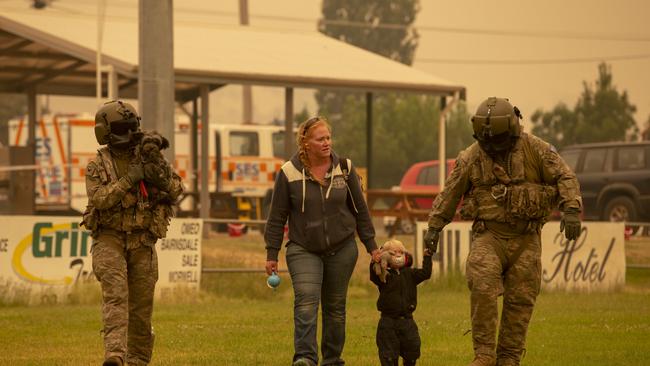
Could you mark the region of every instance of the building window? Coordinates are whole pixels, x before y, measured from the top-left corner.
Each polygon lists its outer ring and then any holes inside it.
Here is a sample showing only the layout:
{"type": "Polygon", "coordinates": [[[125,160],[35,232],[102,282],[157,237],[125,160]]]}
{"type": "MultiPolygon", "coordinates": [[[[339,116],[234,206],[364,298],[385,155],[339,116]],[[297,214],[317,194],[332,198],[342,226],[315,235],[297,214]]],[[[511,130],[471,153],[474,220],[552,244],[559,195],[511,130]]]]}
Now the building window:
{"type": "Polygon", "coordinates": [[[230,132],[230,156],[259,156],[259,143],[258,134],[255,132],[230,132]]]}

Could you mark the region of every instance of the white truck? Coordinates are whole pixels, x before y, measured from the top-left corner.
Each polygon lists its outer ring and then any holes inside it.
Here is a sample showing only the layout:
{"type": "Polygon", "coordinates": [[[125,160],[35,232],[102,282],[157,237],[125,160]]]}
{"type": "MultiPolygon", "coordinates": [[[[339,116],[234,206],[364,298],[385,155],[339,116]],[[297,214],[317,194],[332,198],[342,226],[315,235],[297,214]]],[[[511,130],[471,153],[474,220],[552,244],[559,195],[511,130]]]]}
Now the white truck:
{"type": "MultiPolygon", "coordinates": [[[[275,177],[283,162],[284,146],[284,126],[262,125],[211,124],[209,128],[209,166],[208,177],[213,206],[218,202],[218,207],[211,207],[211,216],[217,217],[262,219],[270,199],[275,177]]],[[[87,163],[94,158],[99,147],[94,136],[94,115],[56,115],[42,117],[36,125],[36,211],[69,211],[83,212],[87,202],[84,173],[87,163]]],[[[200,178],[201,171],[196,167],[192,168],[190,160],[190,126],[187,119],[177,118],[174,143],[175,155],[174,166],[183,179],[189,197],[198,197],[197,192],[192,192],[192,181],[200,178]]],[[[10,146],[25,146],[27,141],[27,121],[23,118],[10,121],[9,126],[10,146]]],[[[193,207],[191,199],[184,199],[181,204],[181,216],[193,207]]],[[[197,139],[199,145],[201,140],[199,135],[197,139]]]]}

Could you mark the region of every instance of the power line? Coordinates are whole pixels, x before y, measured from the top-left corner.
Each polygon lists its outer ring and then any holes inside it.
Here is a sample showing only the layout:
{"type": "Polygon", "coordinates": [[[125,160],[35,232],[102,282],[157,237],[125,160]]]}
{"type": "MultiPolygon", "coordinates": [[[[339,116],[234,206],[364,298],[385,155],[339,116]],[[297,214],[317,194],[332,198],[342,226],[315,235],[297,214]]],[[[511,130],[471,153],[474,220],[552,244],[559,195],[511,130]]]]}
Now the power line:
{"type": "MultiPolygon", "coordinates": [[[[650,58],[650,54],[635,54],[633,55],[605,56],[601,57],[569,58],[541,59],[515,60],[517,59],[454,59],[432,58],[416,58],[414,62],[421,63],[454,64],[481,65],[522,65],[545,64],[558,64],[585,63],[607,61],[620,61],[646,59],[650,58]]],[[[177,19],[176,23],[195,26],[199,25],[205,27],[214,28],[237,25],[204,21],[190,21],[177,19]]],[[[81,17],[96,16],[95,13],[87,13],[58,4],[55,6],[51,6],[51,9],[66,12],[71,15],[81,17]]],[[[124,14],[116,15],[106,15],[110,18],[124,20],[134,20],[138,17],[124,14]]],[[[303,18],[264,16],[270,18],[280,18],[284,20],[290,19],[303,20],[307,20],[303,18]]],[[[27,9],[19,9],[13,8],[12,10],[26,13],[31,11],[27,9]]],[[[280,30],[289,31],[295,31],[299,29],[285,29],[280,30]]],[[[222,13],[237,14],[232,12],[218,12],[222,13]]],[[[278,30],[278,28],[270,27],[266,29],[271,29],[278,30]]],[[[190,9],[193,13],[196,10],[190,9]]],[[[255,26],[258,29],[263,27],[255,26]]],[[[358,23],[367,25],[367,23],[358,23]]]]}
{"type": "MultiPolygon", "coordinates": [[[[615,34],[560,31],[512,30],[433,26],[421,25],[416,26],[392,23],[386,23],[370,24],[365,22],[346,20],[334,20],[260,14],[249,14],[251,19],[259,19],[327,25],[348,27],[393,30],[413,30],[446,33],[455,33],[480,35],[503,36],[524,37],[602,41],[645,42],[650,42],[650,36],[631,34],[615,34]]],[[[202,15],[211,15],[239,17],[237,12],[181,7],[175,7],[174,11],[180,13],[202,15]]],[[[135,4],[122,2],[122,6],[135,8],[135,4]]],[[[67,2],[74,2],[89,3],[84,0],[67,0],[67,2]]]]}
{"type": "Polygon", "coordinates": [[[563,31],[537,31],[515,30],[479,29],[466,28],[446,27],[418,26],[417,30],[423,30],[443,32],[487,35],[508,36],[546,38],[603,41],[615,41],[638,42],[650,42],[650,36],[627,35],[623,34],[615,35],[609,34],[587,33],[583,33],[563,31]]]}
{"type": "Polygon", "coordinates": [[[414,62],[421,63],[436,63],[459,64],[492,64],[496,65],[531,64],[557,64],[580,63],[598,62],[605,61],[620,61],[631,60],[650,59],[650,54],[637,54],[635,55],[603,56],[603,57],[568,58],[546,59],[525,59],[521,60],[511,59],[456,59],[416,58],[414,62]]]}
{"type": "Polygon", "coordinates": [[[448,27],[439,27],[422,25],[416,26],[409,26],[398,24],[383,23],[377,24],[370,24],[363,22],[346,21],[336,20],[318,20],[322,24],[328,24],[333,25],[363,28],[394,29],[402,30],[411,28],[420,31],[426,31],[452,33],[505,36],[546,38],[587,40],[598,41],[616,41],[639,42],[650,42],[650,37],[633,35],[618,35],[554,31],[537,31],[515,30],[482,29],[472,28],[448,27]]]}

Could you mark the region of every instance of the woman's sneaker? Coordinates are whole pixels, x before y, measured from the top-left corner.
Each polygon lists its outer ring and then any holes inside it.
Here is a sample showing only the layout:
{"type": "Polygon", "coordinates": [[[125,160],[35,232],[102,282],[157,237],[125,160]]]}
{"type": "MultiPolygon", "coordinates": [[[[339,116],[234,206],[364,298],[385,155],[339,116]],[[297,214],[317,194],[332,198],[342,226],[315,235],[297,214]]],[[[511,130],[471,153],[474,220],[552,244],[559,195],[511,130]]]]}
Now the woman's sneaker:
{"type": "Polygon", "coordinates": [[[315,364],[308,359],[304,358],[300,358],[293,362],[292,366],[315,366],[315,364]]]}

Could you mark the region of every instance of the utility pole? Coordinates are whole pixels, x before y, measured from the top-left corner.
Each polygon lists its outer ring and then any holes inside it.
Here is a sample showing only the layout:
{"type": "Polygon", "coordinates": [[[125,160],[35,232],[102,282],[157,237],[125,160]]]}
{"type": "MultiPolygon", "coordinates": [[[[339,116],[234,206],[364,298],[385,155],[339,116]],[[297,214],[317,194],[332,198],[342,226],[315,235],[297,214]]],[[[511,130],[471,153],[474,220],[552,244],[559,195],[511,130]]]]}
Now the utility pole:
{"type": "Polygon", "coordinates": [[[105,0],[100,0],[96,3],[98,4],[97,15],[98,15],[97,22],[97,38],[96,42],[97,46],[96,53],[96,108],[100,108],[102,104],[102,63],[101,61],[103,37],[104,20],[105,18],[106,4],[105,0]]]}
{"type": "Polygon", "coordinates": [[[174,132],[175,90],[173,56],[173,7],[172,0],[139,0],[139,45],[138,92],[139,106],[143,127],[147,129],[153,129],[159,132],[169,140],[170,148],[163,151],[164,155],[170,162],[174,162],[174,132]]]}
{"type": "MultiPolygon", "coordinates": [[[[244,84],[243,87],[242,104],[243,102],[243,124],[251,124],[253,120],[252,109],[252,86],[244,84]]],[[[248,0],[239,0],[239,9],[240,25],[248,26],[249,24],[248,0]]]]}

